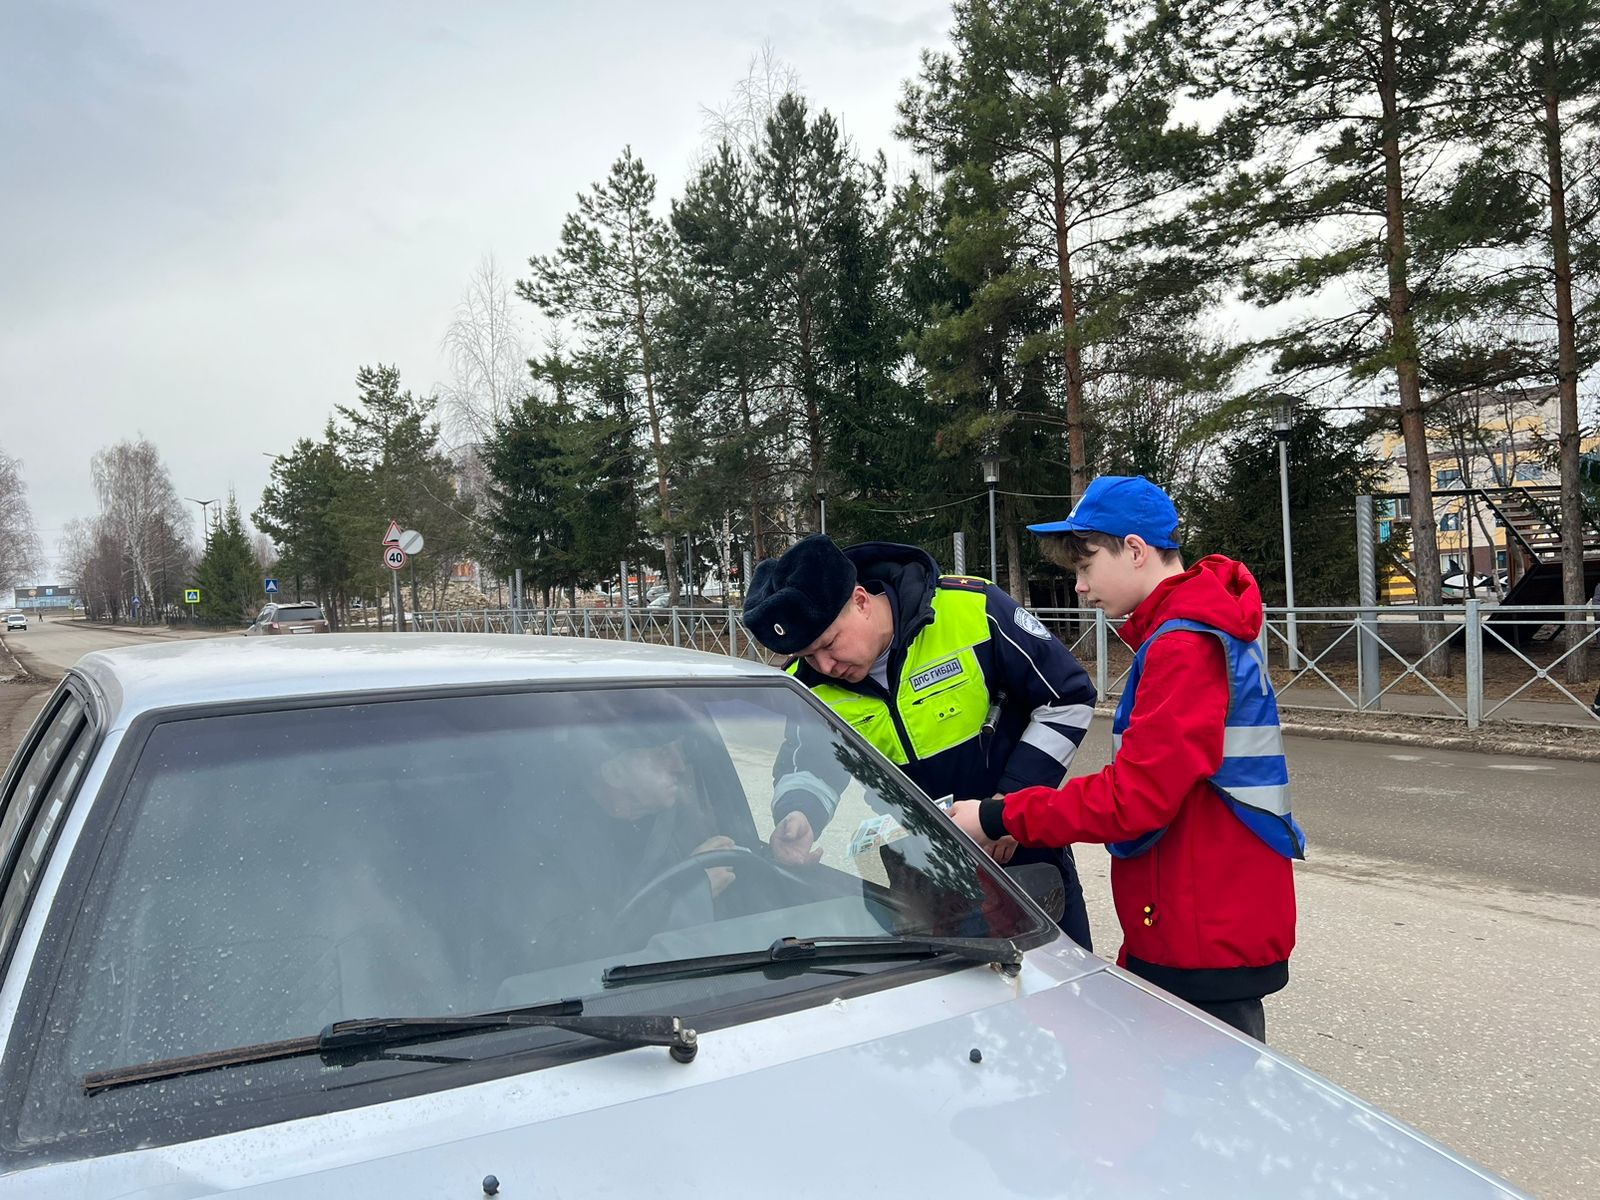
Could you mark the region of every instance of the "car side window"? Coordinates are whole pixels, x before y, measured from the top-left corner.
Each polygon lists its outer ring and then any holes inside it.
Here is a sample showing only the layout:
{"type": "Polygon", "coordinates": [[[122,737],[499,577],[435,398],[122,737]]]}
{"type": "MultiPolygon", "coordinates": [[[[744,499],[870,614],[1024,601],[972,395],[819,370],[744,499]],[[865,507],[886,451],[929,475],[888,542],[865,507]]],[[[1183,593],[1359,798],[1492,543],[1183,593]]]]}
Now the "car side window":
{"type": "Polygon", "coordinates": [[[12,856],[19,832],[31,812],[39,790],[60,757],[74,723],[83,717],[82,704],[69,692],[63,692],[49,718],[42,734],[35,743],[14,779],[10,794],[4,798],[4,806],[0,816],[0,873],[4,872],[12,856]]]}
{"type": "Polygon", "coordinates": [[[0,878],[4,878],[4,889],[0,896],[0,956],[4,955],[25,910],[52,835],[63,814],[92,747],[89,725],[81,700],[69,693],[63,700],[17,778],[0,823],[0,878]]]}

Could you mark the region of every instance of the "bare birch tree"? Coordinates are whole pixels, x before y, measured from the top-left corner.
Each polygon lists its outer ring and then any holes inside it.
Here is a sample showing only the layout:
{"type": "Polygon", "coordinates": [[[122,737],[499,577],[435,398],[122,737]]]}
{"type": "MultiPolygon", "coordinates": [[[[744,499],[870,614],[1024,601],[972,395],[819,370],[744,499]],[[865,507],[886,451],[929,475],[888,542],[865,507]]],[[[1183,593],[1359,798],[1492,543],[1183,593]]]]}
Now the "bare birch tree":
{"type": "Polygon", "coordinates": [[[123,441],[97,452],[91,460],[91,475],[101,507],[100,530],[114,539],[126,561],[123,594],[153,597],[164,591],[177,564],[172,561],[190,527],[190,518],[155,445],[141,436],[137,441],[123,441]]]}
{"type": "Polygon", "coordinates": [[[0,450],[0,513],[5,514],[0,526],[0,591],[8,590],[41,568],[43,558],[42,550],[34,524],[21,471],[21,462],[0,450]]]}
{"type": "Polygon", "coordinates": [[[496,421],[504,418],[511,404],[525,394],[528,388],[527,349],[511,283],[499,270],[493,255],[483,258],[471,276],[441,342],[451,369],[451,380],[440,389],[445,429],[454,441],[477,445],[485,440],[496,421]]]}
{"type": "Polygon", "coordinates": [[[702,164],[715,158],[721,145],[732,146],[747,162],[755,157],[766,134],[767,125],[785,96],[802,94],[799,71],[779,57],[770,42],[764,42],[760,50],[750,57],[745,78],[735,84],[728,99],[716,107],[701,106],[703,131],[702,164]]]}

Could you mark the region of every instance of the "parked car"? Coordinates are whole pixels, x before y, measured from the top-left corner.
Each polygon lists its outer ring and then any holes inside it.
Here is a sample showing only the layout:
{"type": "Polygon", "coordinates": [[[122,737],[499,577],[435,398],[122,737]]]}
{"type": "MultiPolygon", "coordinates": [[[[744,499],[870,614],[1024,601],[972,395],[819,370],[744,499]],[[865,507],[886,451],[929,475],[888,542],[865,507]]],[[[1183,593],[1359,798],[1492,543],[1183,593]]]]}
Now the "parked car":
{"type": "MultiPolygon", "coordinates": [[[[1495,598],[1504,587],[1503,577],[1499,578],[1483,573],[1470,576],[1471,594],[1478,598],[1495,598]]],[[[1445,575],[1441,580],[1441,594],[1447,598],[1465,598],[1469,593],[1469,576],[1464,570],[1445,575]]]]}
{"type": "Polygon", "coordinates": [[[26,615],[20,612],[7,613],[4,619],[6,631],[28,629],[28,623],[26,615]]]}
{"type": "Polygon", "coordinates": [[[307,602],[266,605],[244,632],[248,635],[324,633],[329,632],[329,624],[319,605],[307,602]]]}
{"type": "Polygon", "coordinates": [[[670,596],[664,593],[651,600],[647,606],[648,610],[663,611],[673,607],[684,608],[720,608],[725,607],[719,602],[713,601],[702,595],[693,595],[686,592],[680,594],[679,601],[676,606],[669,604],[670,596]]]}
{"type": "Polygon", "coordinates": [[[89,653],[65,676],[0,781],[0,1191],[8,1200],[322,1197],[840,1195],[903,1197],[1380,1195],[1455,1198],[1517,1195],[1510,1187],[1297,1064],[1068,942],[1028,891],[1027,869],[998,868],[889,762],[795,681],[765,665],[643,644],[491,635],[332,635],[255,645],[211,639],[89,653]],[[785,867],[767,852],[774,759],[791,736],[831,747],[843,787],[817,863],[785,867]]]}

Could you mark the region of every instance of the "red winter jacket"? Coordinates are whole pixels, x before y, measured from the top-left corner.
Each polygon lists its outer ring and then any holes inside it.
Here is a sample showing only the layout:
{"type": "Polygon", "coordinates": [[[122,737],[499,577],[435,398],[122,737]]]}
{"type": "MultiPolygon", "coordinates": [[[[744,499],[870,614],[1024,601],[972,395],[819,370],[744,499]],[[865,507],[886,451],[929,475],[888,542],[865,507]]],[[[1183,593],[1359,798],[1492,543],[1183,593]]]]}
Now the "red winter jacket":
{"type": "MultiPolygon", "coordinates": [[[[1076,842],[1116,843],[1167,826],[1167,833],[1142,856],[1111,860],[1111,890],[1125,938],[1118,963],[1193,1003],[1260,997],[1284,986],[1295,936],[1296,910],[1292,863],[1269,848],[1230,811],[1206,780],[1221,766],[1229,691],[1225,654],[1215,637],[1179,629],[1157,639],[1148,652],[1128,727],[1113,762],[1096,775],[1071,779],[1060,789],[1031,787],[1005,797],[1003,825],[1024,846],[1058,846],[1076,842]]],[[[1264,618],[1259,588],[1246,566],[1222,556],[1211,556],[1163,583],[1130,615],[1119,634],[1135,650],[1155,628],[1173,618],[1191,618],[1247,640],[1257,638],[1264,618]]]]}

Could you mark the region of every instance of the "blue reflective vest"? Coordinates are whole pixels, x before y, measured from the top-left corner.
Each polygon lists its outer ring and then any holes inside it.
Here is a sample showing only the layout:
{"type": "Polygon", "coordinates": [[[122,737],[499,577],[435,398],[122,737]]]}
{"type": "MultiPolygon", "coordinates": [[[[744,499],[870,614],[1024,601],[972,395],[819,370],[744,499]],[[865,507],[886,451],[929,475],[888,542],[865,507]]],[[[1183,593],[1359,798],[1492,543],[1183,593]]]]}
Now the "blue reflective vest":
{"type": "MultiPolygon", "coordinates": [[[[1211,626],[1187,619],[1172,619],[1157,627],[1138,649],[1113,720],[1113,748],[1120,750],[1122,736],[1130,721],[1147,652],[1158,637],[1173,630],[1191,630],[1219,638],[1228,662],[1230,697],[1225,723],[1224,759],[1209,781],[1233,813],[1272,849],[1287,858],[1304,859],[1305,837],[1290,811],[1288,773],[1275,694],[1256,643],[1240,639],[1211,626]]],[[[1167,831],[1164,827],[1131,840],[1110,844],[1108,848],[1115,857],[1130,858],[1146,852],[1167,831]]]]}

